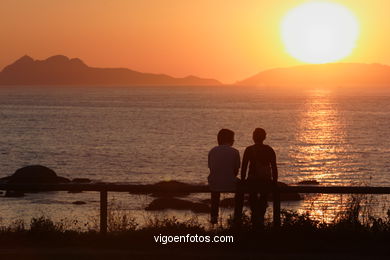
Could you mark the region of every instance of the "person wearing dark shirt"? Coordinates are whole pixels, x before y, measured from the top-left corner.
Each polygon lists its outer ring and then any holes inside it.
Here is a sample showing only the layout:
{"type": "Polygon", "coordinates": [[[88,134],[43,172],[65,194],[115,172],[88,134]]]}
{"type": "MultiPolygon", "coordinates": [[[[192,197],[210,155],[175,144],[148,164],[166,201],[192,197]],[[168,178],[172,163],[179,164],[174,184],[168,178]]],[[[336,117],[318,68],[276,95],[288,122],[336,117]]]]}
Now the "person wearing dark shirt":
{"type": "MultiPolygon", "coordinates": [[[[274,150],[270,146],[263,143],[266,138],[266,133],[264,129],[260,128],[256,128],[253,133],[253,140],[255,144],[247,147],[245,150],[242,161],[241,174],[241,182],[247,187],[255,189],[262,186],[264,187],[272,185],[277,185],[278,171],[276,161],[276,156],[274,150]]],[[[249,202],[252,214],[251,219],[253,226],[264,226],[264,218],[267,207],[267,193],[250,192],[249,197],[249,202]]],[[[242,205],[236,205],[235,219],[241,217],[242,205]]]]}

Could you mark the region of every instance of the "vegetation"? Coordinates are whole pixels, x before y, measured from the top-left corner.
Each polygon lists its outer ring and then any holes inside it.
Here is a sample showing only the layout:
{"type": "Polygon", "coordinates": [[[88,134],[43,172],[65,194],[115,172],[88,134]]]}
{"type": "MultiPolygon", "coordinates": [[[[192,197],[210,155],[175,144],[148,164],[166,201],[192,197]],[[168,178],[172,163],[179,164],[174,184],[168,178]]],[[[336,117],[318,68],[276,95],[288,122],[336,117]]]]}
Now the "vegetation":
{"type": "Polygon", "coordinates": [[[270,221],[266,222],[265,226],[261,228],[255,228],[251,226],[248,214],[244,214],[243,222],[240,228],[235,227],[230,219],[225,223],[214,226],[203,225],[195,218],[185,221],[180,221],[175,218],[151,218],[145,225],[139,226],[134,219],[130,217],[127,212],[111,208],[109,212],[109,231],[107,235],[99,234],[96,223],[89,226],[85,229],[71,229],[72,226],[77,225],[77,221],[65,221],[55,222],[45,217],[32,218],[29,224],[19,220],[14,222],[10,225],[0,227],[0,245],[5,246],[69,246],[123,248],[130,249],[169,247],[184,248],[228,248],[232,250],[251,249],[282,252],[333,251],[350,251],[357,252],[368,251],[372,253],[387,253],[387,244],[390,239],[390,209],[384,218],[380,218],[362,214],[364,211],[359,198],[353,197],[350,202],[347,210],[341,213],[330,223],[311,219],[309,213],[299,214],[293,211],[282,210],[282,223],[280,228],[273,227],[270,221]],[[232,235],[235,243],[169,243],[165,245],[154,242],[154,236],[161,235],[169,236],[192,235],[212,236],[217,235],[232,235]]]}

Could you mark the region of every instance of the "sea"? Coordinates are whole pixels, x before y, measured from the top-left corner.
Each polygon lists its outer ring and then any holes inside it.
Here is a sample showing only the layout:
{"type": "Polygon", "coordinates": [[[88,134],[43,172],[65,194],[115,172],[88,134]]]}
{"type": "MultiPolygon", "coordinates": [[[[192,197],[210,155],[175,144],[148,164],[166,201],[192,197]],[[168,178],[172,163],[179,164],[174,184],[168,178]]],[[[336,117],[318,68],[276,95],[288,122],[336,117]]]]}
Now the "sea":
{"type": "MultiPolygon", "coordinates": [[[[268,134],[265,143],[273,147],[276,153],[280,181],[293,185],[305,180],[317,180],[321,185],[390,186],[390,91],[326,89],[317,88],[302,90],[233,86],[214,86],[172,87],[168,86],[136,87],[44,86],[1,86],[0,91],[0,177],[8,176],[23,166],[39,164],[53,169],[58,175],[69,178],[88,178],[94,181],[147,184],[172,180],[196,184],[206,184],[208,175],[207,160],[208,151],[217,144],[216,136],[221,127],[235,131],[235,147],[242,155],[245,148],[252,144],[252,131],[258,127],[264,128],[268,134]]],[[[8,225],[18,220],[23,220],[28,224],[31,218],[44,216],[61,221],[67,221],[75,226],[86,226],[96,224],[99,208],[99,194],[95,192],[72,193],[62,192],[29,193],[22,197],[16,198],[0,197],[0,225],[8,225]],[[74,201],[83,201],[84,205],[75,205],[74,201]]],[[[109,193],[110,207],[127,212],[143,223],[160,216],[174,216],[180,219],[195,218],[205,222],[209,215],[179,211],[147,212],[143,210],[154,198],[147,195],[133,195],[125,193],[109,193]]],[[[300,212],[307,212],[315,218],[325,221],[333,220],[343,209],[350,199],[349,195],[306,194],[303,201],[282,203],[283,208],[300,212]]],[[[366,196],[363,201],[378,214],[384,214],[390,207],[389,196],[366,196]]],[[[193,200],[208,198],[207,194],[189,196],[193,200]]],[[[229,216],[229,210],[222,210],[222,217],[229,216]]]]}

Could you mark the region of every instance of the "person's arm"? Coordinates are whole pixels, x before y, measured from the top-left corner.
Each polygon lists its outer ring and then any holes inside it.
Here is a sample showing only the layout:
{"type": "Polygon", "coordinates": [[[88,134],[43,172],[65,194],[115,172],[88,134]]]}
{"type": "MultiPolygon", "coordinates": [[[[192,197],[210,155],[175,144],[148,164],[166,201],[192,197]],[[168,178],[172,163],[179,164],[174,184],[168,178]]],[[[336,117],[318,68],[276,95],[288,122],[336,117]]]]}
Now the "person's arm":
{"type": "Polygon", "coordinates": [[[246,174],[249,161],[249,154],[248,154],[249,152],[247,147],[244,152],[242,163],[241,170],[241,179],[243,182],[246,178],[246,174]]]}
{"type": "Polygon", "coordinates": [[[238,176],[239,170],[239,168],[236,168],[234,171],[234,176],[238,176]]]}
{"type": "Polygon", "coordinates": [[[235,161],[234,170],[234,176],[236,176],[237,178],[239,171],[239,169],[241,164],[239,151],[237,150],[235,161]]]}
{"type": "Polygon", "coordinates": [[[273,149],[271,148],[272,153],[271,154],[271,162],[272,176],[272,180],[274,184],[277,184],[278,178],[278,172],[276,160],[276,155],[273,149]]]}
{"type": "Polygon", "coordinates": [[[212,174],[212,150],[210,150],[208,154],[208,163],[209,173],[208,180],[212,174]]]}
{"type": "Polygon", "coordinates": [[[211,150],[208,154],[208,167],[211,171],[211,169],[210,156],[211,150]]]}

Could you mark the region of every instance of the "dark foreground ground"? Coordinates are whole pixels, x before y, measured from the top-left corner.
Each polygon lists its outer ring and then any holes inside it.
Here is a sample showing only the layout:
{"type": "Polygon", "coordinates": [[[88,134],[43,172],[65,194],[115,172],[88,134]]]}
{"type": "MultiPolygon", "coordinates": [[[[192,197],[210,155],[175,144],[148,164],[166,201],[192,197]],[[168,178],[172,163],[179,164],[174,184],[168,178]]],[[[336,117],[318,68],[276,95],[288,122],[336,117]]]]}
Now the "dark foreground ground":
{"type": "Polygon", "coordinates": [[[265,252],[254,250],[224,250],[210,249],[206,250],[186,249],[155,249],[149,250],[145,249],[139,250],[134,249],[130,250],[122,249],[106,249],[88,248],[66,247],[57,248],[27,247],[13,247],[15,248],[0,249],[0,259],[17,259],[36,260],[41,259],[60,260],[65,259],[69,260],[84,259],[162,259],[183,259],[188,260],[197,259],[261,259],[266,260],[271,259],[306,260],[304,259],[313,260],[339,260],[354,259],[358,260],[373,259],[389,259],[389,255],[375,253],[371,254],[367,253],[338,252],[299,252],[301,253],[293,252],[289,253],[285,252],[265,252]]]}
{"type": "Polygon", "coordinates": [[[292,212],[282,212],[282,223],[280,227],[274,227],[272,223],[267,223],[265,227],[251,225],[245,216],[242,226],[232,225],[207,228],[194,221],[181,222],[174,218],[170,219],[155,219],[145,226],[140,227],[125,215],[121,215],[114,221],[110,221],[108,234],[100,234],[94,229],[86,231],[80,231],[70,230],[60,223],[56,223],[44,217],[33,219],[28,227],[21,222],[15,222],[12,226],[0,228],[0,260],[7,259],[21,259],[25,260],[36,259],[66,260],[85,259],[107,259],[111,260],[122,259],[182,259],[186,260],[197,259],[276,259],[301,260],[308,259],[313,260],[322,259],[341,260],[352,259],[356,260],[365,259],[390,259],[390,209],[385,218],[375,218],[370,216],[360,221],[360,207],[357,203],[349,211],[331,223],[325,223],[310,219],[309,214],[299,214],[292,212]],[[157,236],[163,237],[186,236],[232,237],[233,241],[224,243],[208,242],[170,242],[166,243],[154,241],[157,236]]]}
{"type": "MultiPolygon", "coordinates": [[[[81,259],[180,259],[188,260],[198,259],[297,259],[301,260],[306,259],[314,260],[321,259],[357,259],[390,259],[390,233],[347,232],[321,231],[276,231],[272,230],[259,232],[247,231],[242,232],[220,231],[217,235],[234,235],[235,242],[231,243],[169,243],[165,245],[155,242],[153,237],[156,233],[155,229],[141,231],[125,232],[115,234],[101,235],[97,233],[84,234],[68,233],[34,233],[28,232],[20,234],[14,233],[0,235],[0,259],[21,259],[25,260],[36,259],[70,260],[81,259]]],[[[187,230],[182,233],[178,230],[157,230],[163,234],[174,234],[185,235],[188,231],[191,235],[202,234],[200,230],[187,230]]]]}

